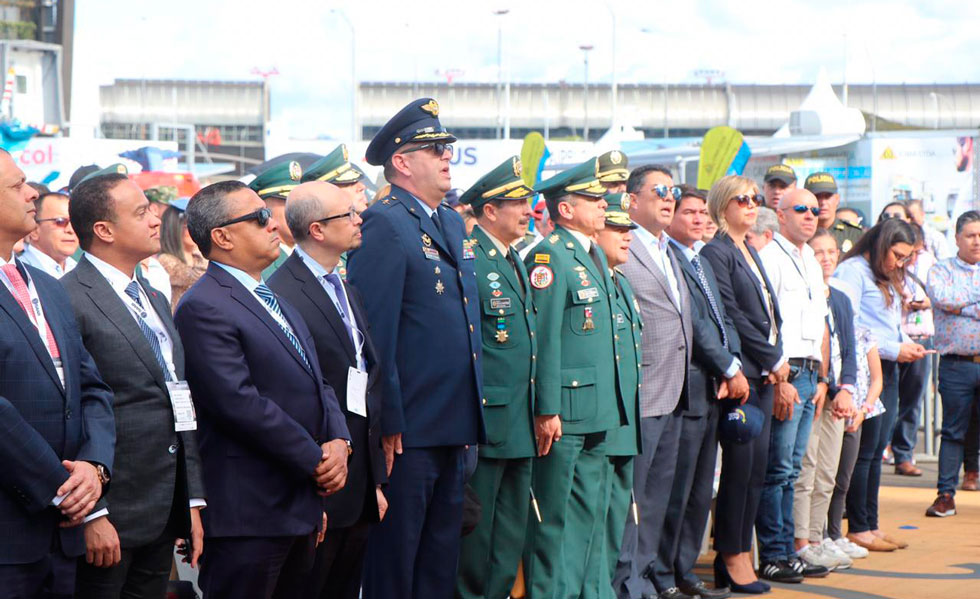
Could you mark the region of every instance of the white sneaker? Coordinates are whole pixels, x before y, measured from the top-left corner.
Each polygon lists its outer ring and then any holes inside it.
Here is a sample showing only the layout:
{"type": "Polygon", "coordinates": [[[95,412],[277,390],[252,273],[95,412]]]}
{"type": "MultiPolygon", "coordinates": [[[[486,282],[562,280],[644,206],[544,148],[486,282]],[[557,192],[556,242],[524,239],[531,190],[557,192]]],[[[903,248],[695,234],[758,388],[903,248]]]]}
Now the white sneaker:
{"type": "Polygon", "coordinates": [[[865,548],[861,547],[850,541],[846,537],[842,537],[834,541],[834,542],[847,556],[853,559],[860,559],[868,557],[869,551],[865,548]]]}
{"type": "Polygon", "coordinates": [[[824,553],[832,556],[837,560],[838,564],[836,568],[838,570],[849,569],[853,564],[853,560],[833,541],[828,538],[824,538],[821,543],[820,546],[824,553]]]}
{"type": "Polygon", "coordinates": [[[797,554],[802,561],[812,566],[822,566],[832,571],[838,566],[838,559],[832,555],[824,551],[821,545],[808,545],[797,551],[797,554]]]}

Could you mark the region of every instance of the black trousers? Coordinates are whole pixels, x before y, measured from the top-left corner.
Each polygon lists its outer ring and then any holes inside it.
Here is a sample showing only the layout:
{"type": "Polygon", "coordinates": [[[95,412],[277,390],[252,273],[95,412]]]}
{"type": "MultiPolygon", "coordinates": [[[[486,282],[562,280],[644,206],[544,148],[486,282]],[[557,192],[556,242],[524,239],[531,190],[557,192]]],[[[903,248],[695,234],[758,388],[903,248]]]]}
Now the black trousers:
{"type": "Polygon", "coordinates": [[[316,549],[313,570],[308,578],[307,593],[303,596],[309,599],[357,599],[360,595],[363,565],[367,541],[372,524],[362,518],[351,526],[334,529],[329,528],[322,543],[316,549]]]}
{"type": "Polygon", "coordinates": [[[0,596],[4,599],[71,599],[74,595],[76,568],[76,558],[65,556],[61,548],[58,531],[55,531],[50,552],[38,561],[25,564],[0,564],[0,596]]]}
{"type": "Polygon", "coordinates": [[[312,570],[316,532],[307,535],[294,537],[213,537],[205,539],[205,550],[201,559],[199,584],[206,599],[294,599],[302,595],[302,588],[312,570]]]}
{"type": "Polygon", "coordinates": [[[757,394],[759,402],[756,406],[763,412],[764,422],[760,435],[748,443],[740,444],[722,441],[722,467],[716,504],[715,539],[715,548],[719,553],[734,554],[751,551],[754,526],[767,466],[773,404],[773,387],[758,379],[748,381],[757,394]]]}
{"type": "Polygon", "coordinates": [[[140,547],[122,550],[120,564],[109,568],[95,567],[87,562],[85,557],[79,558],[75,594],[75,599],[164,599],[173,558],[174,536],[166,534],[162,538],[153,543],[140,547]]]}

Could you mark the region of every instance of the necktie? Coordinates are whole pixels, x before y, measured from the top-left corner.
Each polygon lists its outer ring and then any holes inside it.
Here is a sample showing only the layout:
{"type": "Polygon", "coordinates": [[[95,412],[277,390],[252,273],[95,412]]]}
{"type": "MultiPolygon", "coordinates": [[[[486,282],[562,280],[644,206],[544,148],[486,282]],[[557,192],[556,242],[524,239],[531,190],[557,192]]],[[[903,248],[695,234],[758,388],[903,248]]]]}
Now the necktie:
{"type": "Polygon", "coordinates": [[[695,254],[691,261],[697,274],[699,280],[704,289],[711,310],[714,317],[719,324],[722,334],[723,344],[725,348],[729,347],[726,328],[716,301],[714,294],[705,274],[699,255],[695,254]]]}
{"type": "Polygon", "coordinates": [[[324,278],[334,289],[337,300],[337,306],[349,337],[351,338],[352,344],[354,341],[352,330],[352,325],[349,314],[349,306],[347,302],[342,283],[339,275],[335,273],[329,273],[324,278]]]}
{"type": "Polygon", "coordinates": [[[300,344],[299,340],[289,328],[284,324],[286,320],[281,310],[278,302],[273,291],[264,284],[259,284],[255,290],[255,294],[263,300],[278,317],[276,320],[284,334],[296,350],[308,368],[310,367],[305,351],[300,344]]]}
{"type": "Polygon", "coordinates": [[[438,215],[438,208],[432,212],[431,218],[436,228],[441,235],[443,232],[441,224],[441,220],[438,215]]]}
{"type": "MultiPolygon", "coordinates": [[[[0,268],[5,273],[13,288],[13,295],[28,317],[36,327],[38,323],[35,320],[35,313],[31,305],[31,301],[29,291],[25,281],[15,264],[11,262],[0,268]]],[[[46,326],[46,338],[44,339],[49,353],[52,358],[60,358],[60,352],[54,338],[52,330],[50,326],[46,326]]]]}
{"type": "MultiPolygon", "coordinates": [[[[141,315],[137,315],[136,319],[142,333],[148,342],[152,352],[163,372],[166,381],[173,381],[163,355],[159,340],[156,334],[149,326],[141,315]]],[[[138,285],[135,280],[129,283],[125,289],[125,293],[141,308],[144,308],[140,298],[138,285]]]]}
{"type": "Polygon", "coordinates": [[[596,266],[600,273],[603,272],[603,267],[596,248],[596,244],[594,242],[590,245],[589,254],[596,266]]]}
{"type": "Polygon", "coordinates": [[[518,282],[518,291],[523,300],[525,292],[524,283],[519,269],[517,268],[516,263],[514,256],[516,252],[511,248],[506,255],[506,259],[510,264],[514,271],[518,282]]]}

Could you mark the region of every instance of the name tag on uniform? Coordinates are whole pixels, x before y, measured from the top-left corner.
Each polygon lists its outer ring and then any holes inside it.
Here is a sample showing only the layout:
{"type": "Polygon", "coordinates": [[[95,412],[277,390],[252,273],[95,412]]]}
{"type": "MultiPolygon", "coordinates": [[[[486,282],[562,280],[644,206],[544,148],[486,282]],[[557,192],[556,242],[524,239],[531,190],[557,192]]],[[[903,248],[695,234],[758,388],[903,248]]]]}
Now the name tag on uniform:
{"type": "Polygon", "coordinates": [[[186,381],[167,382],[167,387],[172,405],[175,421],[175,432],[197,430],[196,414],[188,385],[186,381]]]}
{"type": "Polygon", "coordinates": [[[430,260],[441,260],[437,249],[430,247],[423,247],[422,250],[426,258],[430,260]]]}
{"type": "Polygon", "coordinates": [[[582,289],[577,291],[577,295],[579,300],[584,300],[597,299],[599,296],[599,292],[597,288],[591,287],[592,288],[582,289]]]}
{"type": "Polygon", "coordinates": [[[347,383],[347,392],[346,403],[348,411],[363,417],[367,417],[366,398],[366,392],[368,380],[368,374],[354,367],[349,367],[347,383]]]}
{"type": "Polygon", "coordinates": [[[511,298],[495,298],[490,300],[490,309],[508,309],[512,307],[512,302],[511,298]]]}
{"type": "Polygon", "coordinates": [[[625,319],[623,314],[618,312],[615,316],[617,325],[621,325],[625,324],[625,319]]]}

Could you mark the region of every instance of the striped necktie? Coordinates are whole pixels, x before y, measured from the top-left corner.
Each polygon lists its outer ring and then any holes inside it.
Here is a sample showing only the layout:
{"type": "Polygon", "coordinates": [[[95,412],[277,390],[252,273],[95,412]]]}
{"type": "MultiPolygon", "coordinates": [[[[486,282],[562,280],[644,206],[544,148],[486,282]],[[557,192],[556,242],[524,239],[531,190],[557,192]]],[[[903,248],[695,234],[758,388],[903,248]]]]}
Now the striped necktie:
{"type": "Polygon", "coordinates": [[[723,343],[724,347],[728,349],[729,345],[725,324],[721,316],[714,294],[705,274],[699,255],[695,254],[691,260],[697,274],[699,280],[704,289],[711,310],[714,317],[719,324],[721,330],[723,343]]]}
{"type": "MultiPolygon", "coordinates": [[[[145,312],[142,314],[137,314],[136,319],[142,333],[148,342],[153,353],[164,374],[165,381],[173,381],[169,369],[164,358],[159,340],[156,334],[149,326],[145,320],[145,312]]],[[[139,293],[138,283],[134,280],[129,283],[125,289],[125,293],[142,309],[144,309],[139,293]]]]}
{"type": "MultiPolygon", "coordinates": [[[[26,282],[13,261],[0,268],[6,275],[12,286],[12,294],[33,324],[37,327],[36,317],[31,304],[30,294],[26,282]]],[[[50,356],[54,359],[60,358],[60,352],[54,337],[51,326],[46,326],[46,336],[44,340],[50,356]]]]}
{"type": "Polygon", "coordinates": [[[297,351],[308,368],[310,367],[305,351],[300,344],[298,339],[290,328],[285,325],[286,320],[281,310],[275,295],[265,284],[259,284],[255,290],[255,294],[259,296],[279,318],[275,319],[289,341],[297,351]]]}

